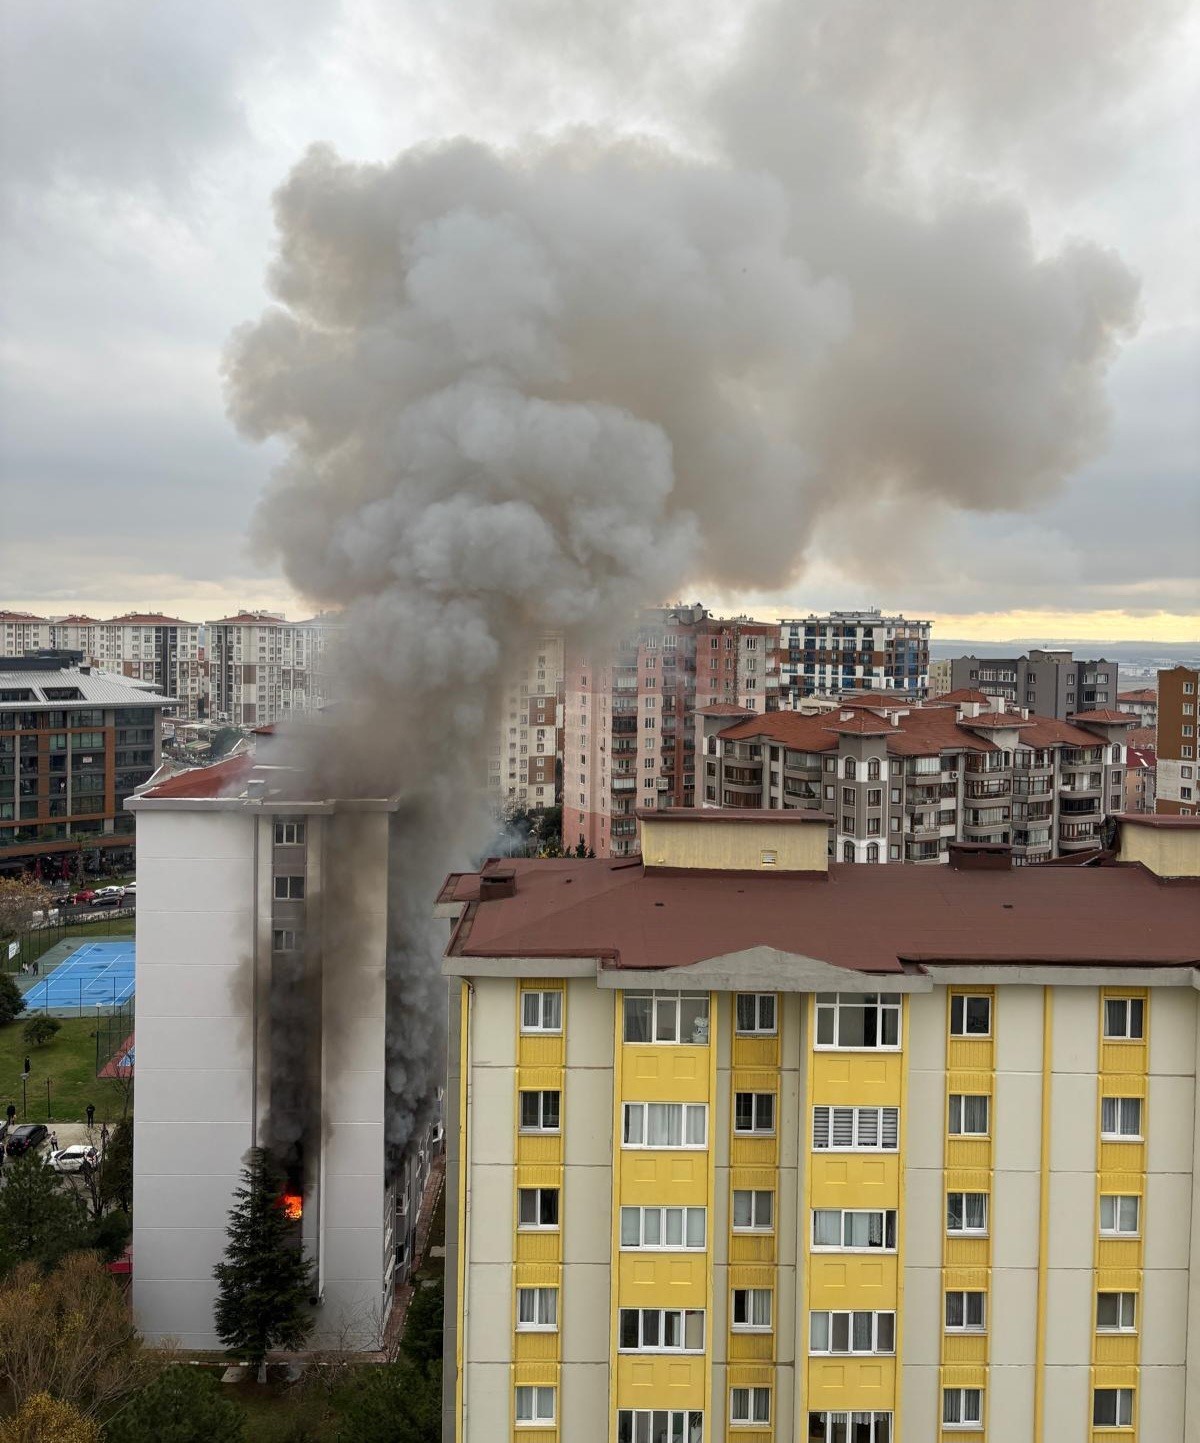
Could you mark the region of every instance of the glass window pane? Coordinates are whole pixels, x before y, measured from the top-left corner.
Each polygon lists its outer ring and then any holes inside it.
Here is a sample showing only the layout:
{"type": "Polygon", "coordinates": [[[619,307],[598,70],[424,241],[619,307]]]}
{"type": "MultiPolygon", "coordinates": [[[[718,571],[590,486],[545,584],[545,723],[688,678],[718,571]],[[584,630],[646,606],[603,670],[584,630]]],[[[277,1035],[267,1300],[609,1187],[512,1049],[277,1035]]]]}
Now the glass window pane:
{"type": "Polygon", "coordinates": [[[835,1014],[833,1008],[817,1006],[817,1043],[824,1045],[833,1045],[834,1041],[835,1014]]]}
{"type": "Polygon", "coordinates": [[[837,1247],[841,1242],[841,1215],[837,1210],[816,1209],[813,1215],[813,1238],[814,1246],[837,1247]]]}
{"type": "Polygon", "coordinates": [[[525,992],[522,996],[522,1025],[527,1028],[534,1028],[539,1025],[540,1017],[540,994],[533,992],[525,992]]]}
{"type": "Polygon", "coordinates": [[[972,997],[966,999],[966,1033],[976,1035],[987,1035],[990,1030],[990,999],[985,997],[972,997]]]}
{"type": "Polygon", "coordinates": [[[894,1352],[895,1315],[891,1313],[881,1313],[876,1316],[876,1349],[882,1353],[889,1353],[894,1352]]]}
{"type": "Polygon", "coordinates": [[[899,1026],[900,1020],[898,1010],[891,1008],[885,1008],[882,1014],[882,1045],[892,1047],[899,1045],[899,1026]]]}
{"type": "Polygon", "coordinates": [[[955,1035],[961,1035],[964,1031],[964,1010],[965,998],[956,995],[951,998],[951,1032],[955,1035]]]}
{"type": "Polygon", "coordinates": [[[677,1207],[670,1207],[665,1210],[665,1223],[666,1243],[668,1247],[681,1247],[683,1240],[683,1220],[682,1209],[677,1207]]]}
{"type": "Polygon", "coordinates": [[[1123,999],[1106,999],[1105,1004],[1105,1035],[1109,1037],[1124,1037],[1126,1032],[1126,1005],[1123,999]]]}
{"type": "Polygon", "coordinates": [[[850,1315],[845,1312],[837,1312],[832,1314],[831,1329],[831,1351],[837,1353],[848,1352],[850,1345],[850,1315]]]}
{"type": "Polygon", "coordinates": [[[772,994],[763,994],[758,998],[759,1015],[758,1024],[760,1030],[772,1032],[776,1029],[775,1015],[776,1011],[776,997],[772,994]]]}
{"type": "Polygon", "coordinates": [[[706,1217],[705,1210],[699,1207],[686,1209],[686,1239],[688,1247],[701,1248],[705,1245],[706,1235],[706,1217]]]}
{"type": "Polygon", "coordinates": [[[524,1225],[534,1225],[537,1220],[537,1195],[535,1189],[519,1189],[519,1224],[524,1225]]]}
{"type": "Polygon", "coordinates": [[[626,994],[624,1001],[624,1041],[648,1043],[651,1039],[652,1000],[649,996],[631,995],[626,994]]]}
{"type": "Polygon", "coordinates": [[[736,1001],[736,1022],[737,1030],[744,1032],[754,1031],[756,1023],[756,999],[754,994],[738,994],[736,1001]]]}
{"type": "Polygon", "coordinates": [[[1097,1327],[1102,1328],[1116,1328],[1119,1324],[1119,1295],[1115,1293],[1099,1293],[1097,1301],[1097,1327]]]}
{"type": "Polygon", "coordinates": [[[674,1042],[678,1040],[678,999],[674,997],[655,997],[655,1008],[654,1040],[658,1042],[674,1042]]]}
{"type": "Polygon", "coordinates": [[[558,991],[551,991],[542,994],[543,1013],[542,1018],[542,1026],[548,1030],[561,1030],[562,1022],[562,994],[558,991]]]}
{"type": "Polygon", "coordinates": [[[843,1003],[839,1004],[838,1045],[842,1047],[862,1047],[875,1045],[875,1008],[866,1009],[857,998],[852,1004],[843,1003]]]}
{"type": "Polygon", "coordinates": [[[733,1226],[740,1228],[747,1228],[751,1226],[752,1220],[752,1192],[745,1190],[735,1190],[733,1194],[733,1226]]]}
{"type": "Polygon", "coordinates": [[[810,1351],[823,1353],[829,1350],[830,1330],[830,1314],[824,1310],[810,1314],[810,1351]]]}
{"type": "Polygon", "coordinates": [[[1102,1102],[1101,1131],[1106,1134],[1112,1134],[1116,1132],[1118,1111],[1116,1098],[1104,1097],[1102,1102]]]}
{"type": "Polygon", "coordinates": [[[633,1207],[622,1207],[620,1220],[621,1230],[620,1238],[622,1246],[635,1247],[640,1244],[640,1209],[633,1207]]]}
{"type": "Polygon", "coordinates": [[[706,1136],[706,1112],[703,1104],[694,1104],[687,1107],[687,1135],[686,1140],[688,1144],[703,1146],[706,1136]]]}
{"type": "Polygon", "coordinates": [[[982,1328],[984,1324],[984,1317],[985,1295],[981,1292],[973,1292],[966,1295],[966,1301],[965,1318],[968,1326],[982,1328]]]}
{"type": "Polygon", "coordinates": [[[688,1310],[685,1316],[684,1347],[690,1350],[702,1350],[704,1346],[704,1313],[700,1310],[688,1310]]]}
{"type": "Polygon", "coordinates": [[[661,1233],[662,1219],[662,1211],[657,1208],[646,1208],[643,1213],[644,1242],[648,1246],[660,1246],[662,1239],[661,1233]]]}
{"type": "Polygon", "coordinates": [[[626,1104],[624,1115],[624,1140],[626,1144],[639,1145],[644,1142],[644,1110],[642,1106],[635,1104],[626,1104]]]}
{"type": "Polygon", "coordinates": [[[769,1191],[761,1191],[756,1194],[755,1219],[758,1226],[766,1228],[773,1226],[773,1193],[769,1191]]]}
{"type": "Polygon", "coordinates": [[[855,1352],[871,1352],[872,1344],[873,1318],[870,1311],[857,1311],[852,1314],[852,1347],[855,1352]]]}
{"type": "Polygon", "coordinates": [[[532,1323],[535,1318],[535,1293],[533,1289],[520,1288],[518,1292],[518,1318],[521,1323],[532,1323]]]}
{"type": "Polygon", "coordinates": [[[962,1327],[964,1323],[964,1295],[958,1291],[946,1293],[946,1326],[950,1328],[962,1327]]]}
{"type": "Polygon", "coordinates": [[[1137,998],[1129,1000],[1129,1037],[1134,1038],[1143,1038],[1143,1014],[1144,1004],[1143,999],[1137,998]]]}
{"type": "Polygon", "coordinates": [[[709,1026],[709,1000],[707,996],[687,996],[681,999],[680,1010],[680,1040],[685,1043],[704,1044],[708,1042],[709,1026]]]}

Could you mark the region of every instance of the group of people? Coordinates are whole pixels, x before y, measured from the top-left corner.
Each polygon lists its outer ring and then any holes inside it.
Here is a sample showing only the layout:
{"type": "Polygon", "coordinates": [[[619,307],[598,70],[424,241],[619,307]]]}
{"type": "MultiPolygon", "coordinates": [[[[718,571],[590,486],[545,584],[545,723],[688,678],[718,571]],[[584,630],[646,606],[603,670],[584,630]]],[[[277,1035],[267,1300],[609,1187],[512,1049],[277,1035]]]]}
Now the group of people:
{"type": "Polygon", "coordinates": [[[31,962],[22,962],[21,967],[22,974],[38,976],[40,971],[38,959],[31,962]]]}

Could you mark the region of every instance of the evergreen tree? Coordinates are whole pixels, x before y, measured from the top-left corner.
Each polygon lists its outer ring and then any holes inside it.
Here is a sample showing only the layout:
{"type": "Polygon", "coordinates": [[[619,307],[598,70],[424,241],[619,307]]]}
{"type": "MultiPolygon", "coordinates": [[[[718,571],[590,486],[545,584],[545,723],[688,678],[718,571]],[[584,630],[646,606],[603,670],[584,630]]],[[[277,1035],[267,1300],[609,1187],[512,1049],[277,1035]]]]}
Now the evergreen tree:
{"type": "Polygon", "coordinates": [[[82,1199],[73,1192],[62,1189],[59,1177],[41,1154],[31,1150],[19,1158],[7,1161],[4,1167],[4,1185],[0,1192],[0,1274],[23,1262],[34,1262],[49,1268],[68,1252],[87,1246],[87,1218],[82,1199]]]}
{"type": "Polygon", "coordinates": [[[406,1316],[403,1335],[400,1346],[407,1357],[424,1368],[441,1361],[442,1355],[444,1316],[444,1283],[440,1277],[436,1282],[426,1286],[417,1285],[406,1316]]]}
{"type": "Polygon", "coordinates": [[[106,1443],[185,1443],[241,1443],[245,1416],[239,1407],[221,1394],[220,1385],[206,1369],[188,1365],[168,1367],[129,1402],[105,1428],[106,1443]]]}
{"type": "Polygon", "coordinates": [[[302,1256],[294,1224],[282,1210],[282,1176],[266,1150],[255,1148],[249,1151],[229,1219],[225,1260],[213,1270],[219,1288],[215,1311],[216,1331],[232,1354],[263,1371],[267,1352],[273,1348],[297,1349],[303,1346],[314,1326],[308,1304],[312,1289],[312,1264],[302,1256]]]}
{"type": "Polygon", "coordinates": [[[441,1437],[441,1367],[437,1364],[425,1370],[405,1357],[399,1363],[357,1370],[356,1377],[337,1397],[340,1443],[436,1443],[441,1437]]]}
{"type": "Polygon", "coordinates": [[[5,972],[0,972],[0,1024],[12,1021],[26,1008],[24,997],[13,976],[5,972]]]}
{"type": "Polygon", "coordinates": [[[116,1204],[127,1215],[132,1209],[133,1145],[133,1130],[132,1117],[124,1117],[117,1123],[109,1139],[98,1176],[99,1199],[106,1205],[116,1204]]]}

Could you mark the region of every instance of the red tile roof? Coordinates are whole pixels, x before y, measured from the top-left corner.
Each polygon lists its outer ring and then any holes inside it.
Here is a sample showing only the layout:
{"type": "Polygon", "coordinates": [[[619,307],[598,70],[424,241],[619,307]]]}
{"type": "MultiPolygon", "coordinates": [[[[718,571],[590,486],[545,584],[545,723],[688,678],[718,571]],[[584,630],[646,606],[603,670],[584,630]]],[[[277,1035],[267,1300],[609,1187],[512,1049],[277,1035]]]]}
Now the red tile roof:
{"type": "Polygon", "coordinates": [[[934,703],[973,703],[991,707],[994,699],[978,690],[970,688],[960,688],[929,699],[934,703]]]}
{"type": "Polygon", "coordinates": [[[895,728],[890,722],[870,711],[861,711],[850,717],[844,719],[837,715],[827,715],[825,721],[827,729],[839,734],[860,735],[865,736],[891,734],[895,728]]]}
{"type": "Polygon", "coordinates": [[[1136,770],[1154,769],[1157,761],[1155,748],[1151,747],[1126,745],[1126,767],[1136,770]]]}
{"type": "Polygon", "coordinates": [[[101,624],[98,619],[88,615],[78,614],[73,614],[61,618],[54,624],[58,625],[67,624],[83,624],[92,625],[101,624]]]}
{"type": "Polygon", "coordinates": [[[7,610],[0,610],[0,621],[17,622],[31,622],[48,623],[48,618],[29,613],[7,610]]]}
{"type": "Polygon", "coordinates": [[[1110,725],[1123,724],[1132,726],[1137,723],[1139,719],[1135,714],[1111,709],[1094,709],[1086,711],[1070,713],[1071,719],[1078,722],[1110,725]]]}
{"type": "MultiPolygon", "coordinates": [[[[1200,885],[1162,882],[1140,866],[955,871],[945,867],[831,865],[828,873],[797,877],[742,873],[648,871],[628,861],[519,859],[497,863],[517,876],[514,896],[479,902],[479,873],[448,879],[442,895],[467,904],[451,940],[450,955],[487,957],[598,957],[608,966],[631,969],[679,967],[763,945],[849,969],[888,974],[922,962],[992,962],[1195,965],[1200,962],[1200,885]]],[[[1190,819],[1150,818],[1169,825],[1190,819]]]]}
{"type": "Polygon", "coordinates": [[[1024,718],[1018,713],[990,713],[974,717],[964,716],[961,725],[976,729],[1024,729],[1036,725],[1036,721],[1024,718]]]}
{"type": "Polygon", "coordinates": [[[289,624],[284,617],[262,613],[243,613],[208,621],[205,625],[221,625],[225,624],[238,625],[284,625],[289,624]]]}
{"type": "Polygon", "coordinates": [[[120,624],[151,625],[194,626],[199,624],[157,613],[135,613],[131,612],[111,618],[108,622],[100,624],[116,625],[120,624]]]}
{"type": "Polygon", "coordinates": [[[187,770],[139,794],[149,798],[215,798],[236,794],[245,783],[254,765],[254,756],[248,752],[207,767],[187,770]]]}
{"type": "Polygon", "coordinates": [[[1125,734],[1124,743],[1128,747],[1155,748],[1157,743],[1157,732],[1155,726],[1133,727],[1125,734]]]}
{"type": "Polygon", "coordinates": [[[1118,703],[1157,703],[1158,698],[1157,691],[1151,688],[1118,693],[1117,697],[1118,703]]]}
{"type": "Polygon", "coordinates": [[[740,706],[732,703],[720,702],[696,708],[696,715],[719,716],[745,716],[753,714],[753,708],[740,706]]]}

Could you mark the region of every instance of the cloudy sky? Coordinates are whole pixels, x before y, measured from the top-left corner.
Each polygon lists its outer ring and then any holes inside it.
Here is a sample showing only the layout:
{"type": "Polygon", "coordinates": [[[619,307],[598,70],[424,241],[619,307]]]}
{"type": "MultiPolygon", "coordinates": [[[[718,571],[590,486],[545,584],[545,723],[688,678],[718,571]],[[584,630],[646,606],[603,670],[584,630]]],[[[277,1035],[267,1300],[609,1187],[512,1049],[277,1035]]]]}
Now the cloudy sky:
{"type": "MultiPolygon", "coordinates": [[[[640,5],[576,0],[213,0],[201,7],[168,0],[43,0],[3,8],[0,89],[3,302],[0,314],[0,603],[47,613],[155,608],[201,620],[247,605],[304,613],[317,598],[298,596],[250,518],[282,449],[241,438],[227,416],[220,368],[232,331],[263,312],[274,243],[272,195],[314,141],[353,161],[387,161],[412,146],[461,134],[516,147],[576,125],[643,135],[702,160],[737,147],[733,112],[754,89],[769,25],[751,10],[710,0],[640,5]]],[[[874,197],[901,190],[914,216],[953,186],[1004,203],[1027,224],[1036,257],[1068,253],[1077,236],[1115,253],[1139,283],[1136,327],[1124,324],[1102,384],[1108,405],[1062,472],[974,493],[878,485],[861,505],[820,509],[797,553],[796,573],[759,589],[698,574],[693,591],[711,604],[787,614],[844,605],[880,605],[935,617],[942,635],[1190,639],[1200,635],[1200,294],[1200,166],[1194,127],[1200,48],[1196,11],[1164,1],[1100,7],[1055,0],[1063,34],[1048,34],[1045,5],[1014,0],[1009,41],[941,33],[943,0],[913,0],[914,26],[888,50],[867,56],[871,4],[845,0],[869,28],[834,39],[796,36],[795,90],[803,100],[836,83],[870,114],[874,197]]],[[[797,152],[821,152],[820,124],[780,112],[779,132],[797,152]]],[[[845,237],[833,236],[813,278],[838,290],[845,237]]],[[[768,164],[752,148],[739,165],[768,164]]]]}

